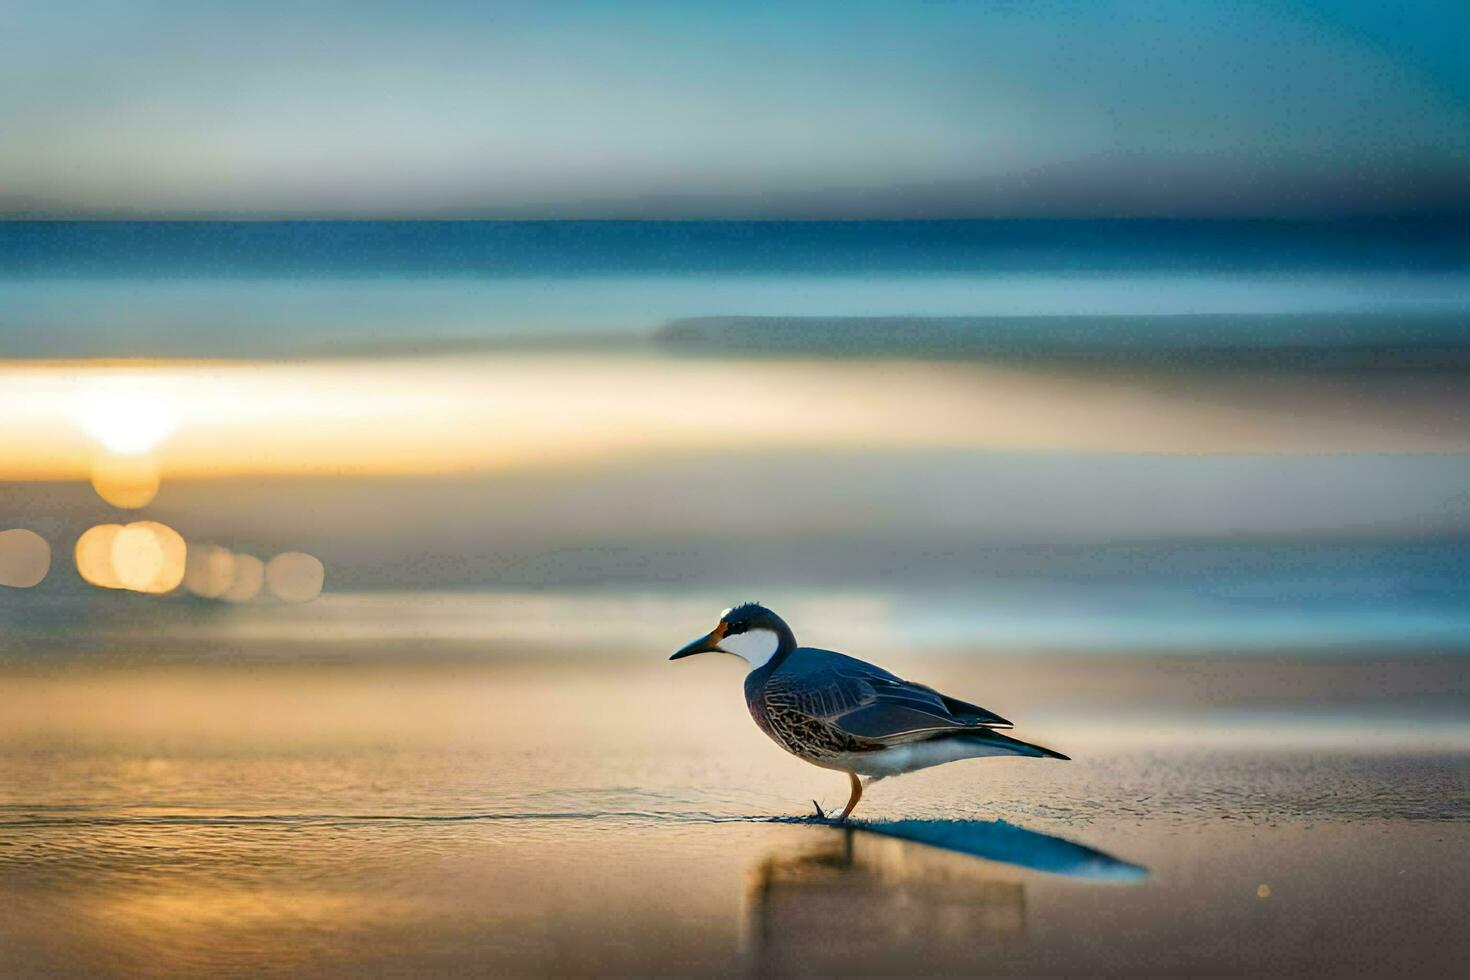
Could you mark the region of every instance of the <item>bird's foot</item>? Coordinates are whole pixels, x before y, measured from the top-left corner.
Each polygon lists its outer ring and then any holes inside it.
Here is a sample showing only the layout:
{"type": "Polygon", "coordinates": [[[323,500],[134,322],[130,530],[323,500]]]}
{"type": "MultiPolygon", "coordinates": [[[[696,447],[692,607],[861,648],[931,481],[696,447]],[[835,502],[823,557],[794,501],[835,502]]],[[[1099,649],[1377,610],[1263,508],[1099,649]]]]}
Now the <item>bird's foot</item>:
{"type": "Polygon", "coordinates": [[[815,809],[815,818],[819,820],[824,820],[828,819],[826,814],[821,806],[816,800],[811,800],[815,809]]]}

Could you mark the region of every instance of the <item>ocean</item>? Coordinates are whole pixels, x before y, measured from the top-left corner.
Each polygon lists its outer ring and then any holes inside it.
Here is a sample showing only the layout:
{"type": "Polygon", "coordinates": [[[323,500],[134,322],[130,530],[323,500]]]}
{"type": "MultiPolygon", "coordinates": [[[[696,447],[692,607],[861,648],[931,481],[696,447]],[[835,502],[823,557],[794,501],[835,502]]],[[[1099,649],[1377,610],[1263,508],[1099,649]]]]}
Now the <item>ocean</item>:
{"type": "Polygon", "coordinates": [[[422,351],[446,344],[649,336],[670,321],[702,317],[1014,318],[1226,314],[1239,321],[1218,328],[1231,343],[1272,344],[1271,317],[1299,314],[1402,317],[1417,325],[1406,331],[1380,326],[1359,341],[1465,347],[1464,314],[1470,310],[1470,249],[1464,221],[1248,222],[1218,221],[667,222],[22,222],[0,222],[0,323],[6,356],[299,356],[348,351],[422,351]]]}

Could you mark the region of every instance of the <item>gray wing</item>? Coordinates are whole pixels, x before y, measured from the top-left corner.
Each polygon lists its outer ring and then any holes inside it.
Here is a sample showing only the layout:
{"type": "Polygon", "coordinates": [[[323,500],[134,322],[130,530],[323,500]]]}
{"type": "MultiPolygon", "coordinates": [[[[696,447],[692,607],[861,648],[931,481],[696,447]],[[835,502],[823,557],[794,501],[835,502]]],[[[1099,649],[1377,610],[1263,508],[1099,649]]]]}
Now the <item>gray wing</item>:
{"type": "Polygon", "coordinates": [[[777,689],[793,709],[826,722],[857,738],[879,741],[900,741],[942,732],[981,728],[1011,728],[1011,722],[977,705],[946,696],[925,685],[907,681],[873,665],[830,651],[800,648],[792,653],[768,682],[768,687],[777,689]]]}

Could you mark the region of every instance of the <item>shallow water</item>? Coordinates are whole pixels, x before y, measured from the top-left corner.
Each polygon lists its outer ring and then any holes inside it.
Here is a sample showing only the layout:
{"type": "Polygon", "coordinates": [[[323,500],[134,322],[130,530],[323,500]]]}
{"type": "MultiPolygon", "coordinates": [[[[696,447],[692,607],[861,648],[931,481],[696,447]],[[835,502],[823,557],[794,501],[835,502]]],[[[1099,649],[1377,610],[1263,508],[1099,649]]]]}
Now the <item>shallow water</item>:
{"type": "MultiPolygon", "coordinates": [[[[1281,725],[1282,711],[1257,713],[1248,695],[1214,708],[1160,686],[1155,708],[1130,710],[1128,725],[1109,725],[1117,701],[1101,693],[1086,712],[1074,692],[1057,701],[1013,681],[1021,668],[951,666],[945,684],[973,690],[984,678],[1026,735],[1070,751],[1078,761],[976,760],[872,785],[851,829],[811,821],[812,802],[840,807],[846,780],[784,756],[745,719],[735,664],[713,658],[685,666],[576,661],[418,664],[8,667],[0,696],[0,953],[6,973],[568,973],[1254,971],[1446,969],[1470,952],[1459,924],[1470,893],[1470,741],[1456,725],[1381,744],[1342,725],[1281,725]],[[957,851],[893,838],[894,833],[939,842],[957,851]],[[1186,709],[1198,719],[1191,733],[1176,723],[1186,709]]],[[[1160,666],[1115,664],[1114,686],[1143,691],[1160,666]]],[[[1313,677],[1310,665],[1272,664],[1277,683],[1313,677]]]]}

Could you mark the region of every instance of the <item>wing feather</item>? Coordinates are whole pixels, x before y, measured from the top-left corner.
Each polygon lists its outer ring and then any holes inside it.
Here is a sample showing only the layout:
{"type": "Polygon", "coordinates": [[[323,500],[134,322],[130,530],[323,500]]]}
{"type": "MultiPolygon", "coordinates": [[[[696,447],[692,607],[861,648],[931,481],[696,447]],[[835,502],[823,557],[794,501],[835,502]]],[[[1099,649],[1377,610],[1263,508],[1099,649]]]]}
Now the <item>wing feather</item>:
{"type": "Polygon", "coordinates": [[[834,652],[802,648],[795,651],[784,666],[768,682],[770,693],[793,709],[861,739],[885,742],[905,741],[943,732],[1013,727],[1009,721],[977,705],[946,696],[925,685],[910,682],[870,664],[834,652]]]}

